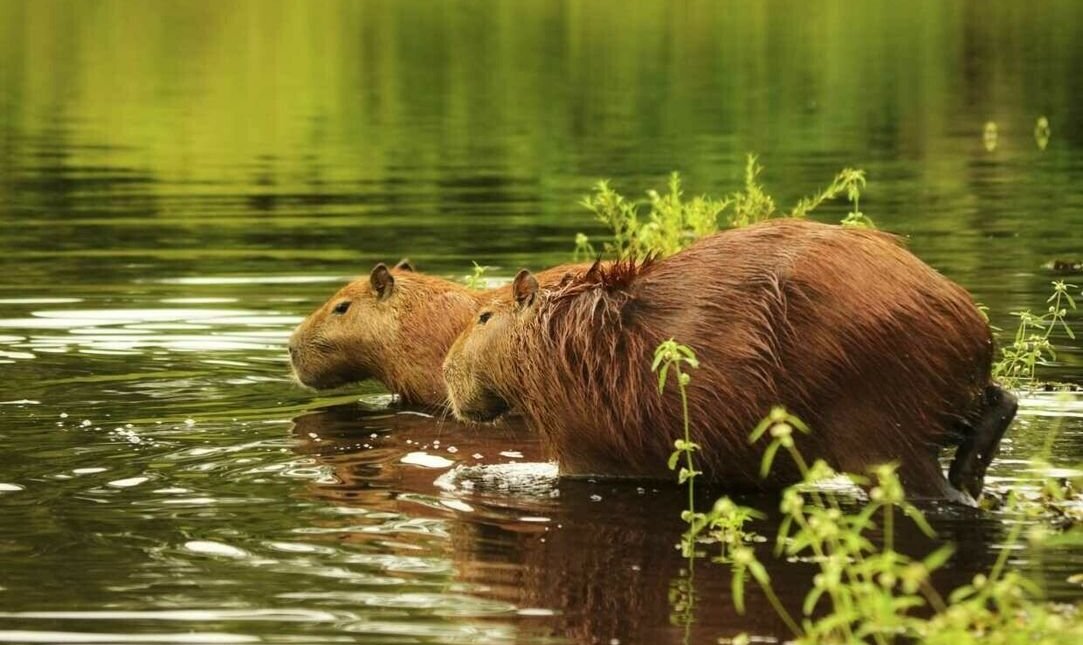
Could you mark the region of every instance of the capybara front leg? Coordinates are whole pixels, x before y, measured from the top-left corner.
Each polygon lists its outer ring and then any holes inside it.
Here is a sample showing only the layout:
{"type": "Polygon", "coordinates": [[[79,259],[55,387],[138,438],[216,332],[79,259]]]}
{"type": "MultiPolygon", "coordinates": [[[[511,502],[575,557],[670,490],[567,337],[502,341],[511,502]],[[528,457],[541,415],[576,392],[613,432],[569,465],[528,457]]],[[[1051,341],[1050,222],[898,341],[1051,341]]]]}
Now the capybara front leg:
{"type": "Polygon", "coordinates": [[[957,489],[967,493],[975,499],[979,498],[983,488],[985,474],[998,449],[1001,438],[1016,414],[1018,405],[1017,398],[1010,392],[996,385],[989,385],[984,390],[981,403],[982,409],[981,416],[974,422],[968,435],[959,446],[949,469],[949,481],[957,489]]]}

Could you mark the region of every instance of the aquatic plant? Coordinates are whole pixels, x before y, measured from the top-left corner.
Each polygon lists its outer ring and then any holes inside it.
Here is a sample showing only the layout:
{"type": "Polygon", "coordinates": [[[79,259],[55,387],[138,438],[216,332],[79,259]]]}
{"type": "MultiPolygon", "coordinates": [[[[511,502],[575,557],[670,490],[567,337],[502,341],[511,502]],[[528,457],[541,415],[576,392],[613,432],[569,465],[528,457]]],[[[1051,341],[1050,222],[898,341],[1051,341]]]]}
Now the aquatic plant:
{"type": "Polygon", "coordinates": [[[1046,301],[1048,305],[1046,312],[1038,316],[1027,309],[1011,313],[1020,319],[1012,343],[1003,345],[1001,358],[993,365],[993,377],[1009,387],[1027,387],[1035,384],[1037,366],[1050,364],[1056,357],[1055,347],[1051,340],[1052,333],[1059,327],[1071,340],[1076,338],[1066,321],[1067,312],[1077,307],[1068,290],[1078,288],[1063,281],[1052,281],[1053,292],[1046,301]]]}
{"type": "MultiPolygon", "coordinates": [[[[1040,588],[1017,571],[1007,571],[1007,560],[1029,522],[1016,522],[989,573],[975,576],[972,582],[942,597],[930,583],[931,574],[949,561],[954,547],[948,543],[919,560],[894,550],[896,515],[904,515],[927,535],[934,534],[920,510],[909,504],[892,464],[875,467],[868,477],[847,475],[869,488],[868,500],[862,507],[847,511],[832,492],[815,489],[814,484],[835,474],[820,460],[808,466],[792,442],[795,419],[779,407],[751,435],[757,439],[765,434],[773,438],[762,460],[765,472],[780,451],[789,454],[802,473],[802,483],[784,490],[780,506],[784,518],[778,530],[774,555],[814,562],[819,568],[804,599],[800,624],[778,603],[767,569],[751,546],[739,543],[724,559],[731,563],[734,605],[743,613],[744,588],[750,579],[758,585],[800,643],[870,642],[887,643],[900,640],[934,643],[1020,642],[1053,643],[1083,638],[1083,621],[1075,611],[1043,602],[1040,588]],[[875,543],[869,534],[879,529],[883,542],[875,543]]],[[[725,516],[721,521],[742,525],[749,511],[724,497],[714,508],[725,516]]],[[[1034,520],[1037,506],[1022,504],[1019,491],[1011,491],[1007,507],[1034,520]]],[[[1049,539],[1047,530],[1031,530],[1028,537],[1033,547],[1049,539]]],[[[1078,532],[1067,539],[1079,540],[1078,532]]]]}
{"type": "Polygon", "coordinates": [[[468,288],[476,290],[481,290],[487,288],[487,285],[484,276],[487,271],[493,267],[480,265],[475,261],[473,261],[473,273],[465,278],[465,283],[468,288]]]}
{"type": "MultiPolygon", "coordinates": [[[[768,571],[751,546],[739,543],[724,558],[731,563],[734,605],[743,613],[744,588],[750,578],[758,585],[800,643],[868,642],[887,643],[899,640],[957,644],[983,641],[1052,643],[1083,636],[1083,622],[1076,613],[1044,602],[1039,587],[1019,573],[1007,570],[1007,560],[1029,522],[1016,522],[989,573],[976,576],[970,584],[956,589],[943,598],[930,583],[931,574],[946,564],[954,550],[949,543],[918,560],[894,550],[896,515],[905,516],[929,537],[935,535],[922,513],[908,501],[892,464],[874,467],[868,477],[847,475],[868,488],[868,502],[854,510],[846,510],[832,492],[815,489],[815,483],[836,475],[822,460],[807,465],[792,441],[793,430],[802,428],[785,410],[777,407],[749,438],[754,441],[766,435],[772,438],[761,464],[765,473],[780,452],[788,454],[802,474],[802,483],[784,490],[780,506],[783,516],[776,540],[775,556],[814,562],[820,567],[804,600],[800,625],[777,601],[768,571]],[[873,541],[870,533],[879,530],[882,536],[880,544],[873,541]]],[[[724,523],[745,523],[748,510],[724,498],[714,505],[724,523]]],[[[1009,492],[1007,507],[1032,519],[1041,511],[1034,504],[1025,505],[1018,490],[1009,492]]],[[[1046,530],[1032,530],[1029,537],[1032,547],[1049,538],[1046,530]]],[[[1063,494],[1063,488],[1047,483],[1052,495],[1063,494]]]]}
{"type": "MultiPolygon", "coordinates": [[[[679,173],[671,173],[665,193],[649,189],[643,202],[630,200],[614,190],[607,181],[600,181],[580,203],[610,230],[610,239],[603,244],[602,252],[622,259],[672,255],[701,237],[718,231],[720,226],[743,227],[777,217],[805,217],[823,203],[845,195],[852,205],[852,209],[840,223],[847,226],[875,227],[872,220],[859,210],[860,194],[866,183],[865,172],[859,169],[843,168],[826,188],[800,200],[788,213],[780,213],[773,198],[758,180],[763,169],[754,155],[749,155],[746,160],[743,188],[718,199],[704,196],[685,199],[679,173]]],[[[576,234],[574,256],[576,260],[598,258],[600,253],[585,233],[576,234]]]]}
{"type": "MultiPolygon", "coordinates": [[[[730,203],[728,199],[717,200],[700,196],[685,201],[679,174],[675,172],[671,174],[665,193],[647,191],[646,212],[641,214],[641,204],[628,200],[612,189],[605,180],[595,186],[594,193],[584,198],[580,203],[595,215],[595,219],[607,225],[611,231],[612,239],[604,244],[604,251],[619,258],[644,257],[651,255],[672,255],[698,238],[716,231],[718,227],[718,219],[730,203]]],[[[597,258],[597,251],[585,234],[579,233],[576,237],[575,257],[597,258]]]]}
{"type": "Polygon", "coordinates": [[[699,364],[692,349],[670,339],[661,343],[656,349],[651,367],[652,371],[658,373],[658,387],[660,394],[664,391],[668,375],[672,369],[680,395],[683,419],[683,439],[675,440],[674,449],[668,460],[669,470],[676,470],[683,456],[685,462],[678,471],[678,484],[687,484],[688,496],[688,506],[682,513],[682,518],[689,526],[682,538],[681,551],[687,558],[692,556],[696,538],[706,523],[706,515],[695,512],[694,487],[694,479],[701,473],[695,469],[694,452],[700,447],[691,441],[688,405],[687,388],[691,381],[691,376],[683,370],[698,368],[699,364]]]}
{"type": "Polygon", "coordinates": [[[729,224],[734,227],[741,227],[763,221],[775,215],[776,209],[774,200],[759,182],[758,178],[763,169],[759,164],[757,156],[749,154],[746,161],[744,189],[732,194],[733,204],[733,212],[729,218],[729,224]]]}
{"type": "MultiPolygon", "coordinates": [[[[843,505],[835,493],[816,484],[838,475],[821,459],[808,464],[795,445],[794,432],[809,433],[811,429],[784,408],[776,407],[749,435],[752,442],[770,438],[761,461],[761,474],[767,474],[781,454],[794,461],[802,481],[784,490],[779,507],[783,515],[775,540],[774,557],[814,562],[819,568],[805,597],[799,618],[792,615],[777,596],[767,565],[758,556],[754,544],[764,540],[745,526],[764,515],[722,496],[707,513],[696,513],[692,492],[696,473],[686,393],[691,376],[681,368],[700,366],[692,350],[670,338],[657,348],[651,369],[659,374],[659,391],[663,391],[671,368],[682,399],[684,438],[676,440],[668,464],[672,471],[682,462],[677,481],[688,484],[688,507],[680,514],[687,527],[680,546],[690,565],[671,591],[671,601],[687,634],[694,610],[692,573],[698,542],[718,545],[714,560],[730,565],[732,600],[739,614],[745,611],[745,591],[750,581],[754,582],[799,643],[830,643],[914,641],[955,645],[980,642],[1009,643],[1052,643],[1083,639],[1083,622],[1077,612],[1044,602],[1040,588],[1018,572],[1007,570],[1008,556],[1023,537],[1024,527],[1031,527],[1026,536],[1032,547],[1065,540],[1083,543],[1079,529],[1053,537],[1041,522],[1016,521],[990,572],[976,577],[944,598],[931,584],[931,575],[947,563],[955,549],[947,543],[919,560],[895,550],[896,523],[905,517],[930,538],[935,534],[921,511],[908,502],[893,464],[878,465],[866,475],[846,474],[868,490],[868,501],[857,507],[843,505]],[[880,542],[871,537],[878,530],[880,542]]],[[[1007,508],[1031,521],[1048,508],[1026,502],[1019,490],[1008,493],[1007,508]]],[[[1066,487],[1048,478],[1042,488],[1044,498],[1064,501],[1066,487]]],[[[1049,434],[1042,454],[1050,454],[1055,432],[1049,434]]],[[[730,642],[749,642],[747,635],[740,635],[730,642]]]]}
{"type": "MultiPolygon", "coordinates": [[[[907,503],[893,464],[874,468],[870,478],[850,476],[869,488],[869,501],[857,511],[845,511],[834,493],[817,489],[814,485],[837,474],[822,460],[807,464],[793,441],[794,430],[809,432],[805,425],[782,408],[776,408],[751,434],[750,441],[771,437],[761,463],[761,472],[768,472],[781,451],[794,461],[803,478],[801,484],[784,490],[780,506],[783,517],[775,542],[775,555],[814,561],[820,568],[803,603],[800,624],[775,600],[772,605],[800,642],[887,642],[900,635],[916,633],[911,609],[928,606],[941,610],[945,604],[928,582],[930,573],[947,561],[953,549],[947,545],[922,560],[915,560],[894,550],[894,529],[897,512],[909,517],[930,537],[933,532],[918,509],[907,503]],[[872,530],[881,529],[884,543],[876,545],[868,535],[872,530]]],[[[750,577],[770,599],[775,595],[767,569],[750,546],[744,545],[732,552],[732,580],[734,603],[737,611],[744,613],[744,589],[750,577]]],[[[741,513],[740,505],[715,505],[731,513],[741,513]]]]}

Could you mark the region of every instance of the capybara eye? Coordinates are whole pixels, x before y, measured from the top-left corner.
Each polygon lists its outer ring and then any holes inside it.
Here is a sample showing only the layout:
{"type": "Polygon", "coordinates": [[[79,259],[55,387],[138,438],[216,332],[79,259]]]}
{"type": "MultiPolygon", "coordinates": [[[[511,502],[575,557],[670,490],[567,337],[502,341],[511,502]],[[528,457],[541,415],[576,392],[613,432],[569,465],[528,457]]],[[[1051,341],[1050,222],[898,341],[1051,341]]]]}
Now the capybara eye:
{"type": "Polygon", "coordinates": [[[479,317],[478,324],[484,324],[492,317],[492,312],[483,312],[479,317]]]}
{"type": "Polygon", "coordinates": [[[341,315],[347,312],[350,306],[350,301],[343,301],[336,305],[333,310],[333,313],[341,315]]]}

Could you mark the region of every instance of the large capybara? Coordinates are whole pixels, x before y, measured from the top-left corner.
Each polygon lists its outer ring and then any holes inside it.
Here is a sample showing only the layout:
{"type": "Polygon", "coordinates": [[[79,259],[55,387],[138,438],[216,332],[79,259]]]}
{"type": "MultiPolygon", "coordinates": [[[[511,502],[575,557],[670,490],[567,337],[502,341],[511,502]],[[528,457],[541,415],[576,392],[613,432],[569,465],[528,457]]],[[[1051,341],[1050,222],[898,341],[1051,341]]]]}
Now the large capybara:
{"type": "MultiPolygon", "coordinates": [[[[416,272],[406,260],[391,268],[378,263],[367,277],[356,280],[341,289],[296,327],[289,341],[289,353],[293,372],[299,383],[315,389],[328,389],[372,378],[379,380],[405,403],[433,407],[445,405],[446,393],[441,367],[448,348],[474,317],[483,304],[502,293],[510,293],[510,286],[481,291],[444,279],[416,272]]],[[[563,265],[539,273],[537,278],[547,285],[569,278],[575,272],[585,272],[590,265],[563,265]]]]}
{"type": "Polygon", "coordinates": [[[732,487],[778,488],[792,483],[798,475],[786,458],[779,458],[766,480],[758,472],[766,439],[752,445],[748,433],[777,404],[783,405],[811,425],[812,433],[796,440],[806,459],[822,458],[838,470],[861,473],[877,462],[898,462],[901,479],[912,495],[968,500],[980,494],[987,467],[1015,410],[1015,398],[990,382],[993,344],[988,324],[966,292],[904,249],[895,237],[883,233],[791,219],[768,222],[707,237],[667,259],[598,266],[554,288],[544,288],[525,270],[517,276],[511,293],[490,302],[450,349],[443,368],[454,413],[461,419],[490,420],[515,407],[542,436],[564,473],[670,479],[666,461],[683,430],[680,397],[672,381],[662,395],[650,364],[656,347],[670,337],[693,348],[700,361],[688,389],[692,439],[702,447],[694,457],[707,478],[732,487]],[[936,457],[942,446],[958,445],[948,483],[936,457]]]}

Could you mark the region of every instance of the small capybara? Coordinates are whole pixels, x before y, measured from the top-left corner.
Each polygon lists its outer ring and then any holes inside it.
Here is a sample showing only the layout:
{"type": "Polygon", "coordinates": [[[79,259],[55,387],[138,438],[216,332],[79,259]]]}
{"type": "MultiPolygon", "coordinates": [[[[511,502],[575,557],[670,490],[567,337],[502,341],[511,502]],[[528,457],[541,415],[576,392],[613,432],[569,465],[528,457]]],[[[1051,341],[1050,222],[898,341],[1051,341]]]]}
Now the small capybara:
{"type": "MultiPolygon", "coordinates": [[[[372,378],[380,381],[406,404],[434,407],[446,404],[446,393],[441,366],[448,348],[474,317],[481,305],[502,293],[510,293],[510,286],[482,291],[474,290],[448,280],[416,272],[405,259],[391,269],[381,263],[375,266],[368,277],[356,280],[344,287],[297,326],[291,336],[288,347],[293,372],[298,382],[315,389],[328,389],[372,378]]],[[[545,285],[567,279],[575,272],[585,272],[590,265],[562,265],[539,273],[538,277],[545,285]]]]}
{"type": "Polygon", "coordinates": [[[798,478],[794,467],[781,457],[765,480],[757,472],[766,441],[750,444],[749,432],[778,403],[808,422],[813,432],[796,440],[806,459],[822,458],[838,470],[860,473],[877,463],[897,462],[901,479],[911,494],[967,501],[980,494],[986,469],[1015,410],[1015,399],[990,381],[993,344],[989,326],[966,292],[904,249],[896,238],[880,232],[788,219],[717,233],[666,259],[599,266],[553,288],[544,288],[525,270],[517,276],[511,292],[488,303],[450,349],[443,368],[454,413],[460,419],[490,420],[515,407],[543,438],[564,473],[670,479],[666,461],[683,429],[679,395],[673,382],[662,395],[650,364],[656,347],[670,337],[693,348],[700,362],[688,389],[692,439],[702,447],[695,456],[707,479],[732,487],[780,488],[798,478]],[[948,485],[937,458],[940,448],[958,445],[948,485]]]}

